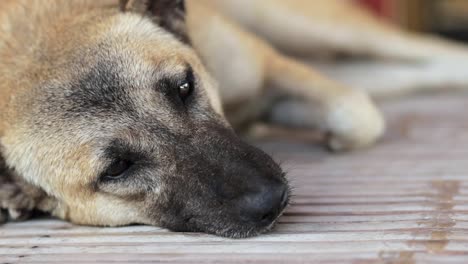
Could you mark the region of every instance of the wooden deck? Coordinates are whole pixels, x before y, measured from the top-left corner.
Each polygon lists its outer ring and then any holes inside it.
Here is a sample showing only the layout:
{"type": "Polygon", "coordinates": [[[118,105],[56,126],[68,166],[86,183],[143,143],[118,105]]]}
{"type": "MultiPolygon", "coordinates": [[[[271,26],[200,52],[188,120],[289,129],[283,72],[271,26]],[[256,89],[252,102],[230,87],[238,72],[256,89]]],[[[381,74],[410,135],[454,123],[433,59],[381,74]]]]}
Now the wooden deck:
{"type": "Polygon", "coordinates": [[[56,220],[39,220],[0,226],[0,263],[234,263],[366,263],[468,263],[468,94],[447,95],[426,95],[383,103],[389,122],[389,132],[381,144],[371,150],[343,155],[331,155],[316,145],[286,139],[258,143],[284,163],[292,183],[295,187],[293,203],[274,232],[256,238],[241,240],[232,240],[201,234],[172,233],[153,227],[100,228],[80,227],[56,220]]]}

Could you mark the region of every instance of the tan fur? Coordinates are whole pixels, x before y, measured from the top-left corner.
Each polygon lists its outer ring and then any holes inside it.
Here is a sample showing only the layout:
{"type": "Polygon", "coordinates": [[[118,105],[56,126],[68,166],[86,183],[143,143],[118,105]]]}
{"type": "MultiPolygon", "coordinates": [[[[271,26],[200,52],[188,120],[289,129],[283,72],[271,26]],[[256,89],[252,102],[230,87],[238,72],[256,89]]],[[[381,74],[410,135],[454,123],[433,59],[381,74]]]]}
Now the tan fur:
{"type": "MultiPolygon", "coordinates": [[[[61,218],[82,224],[105,225],[122,225],[134,223],[152,224],[151,220],[142,216],[139,210],[144,204],[138,201],[129,202],[94,192],[92,183],[102,165],[95,152],[91,135],[96,136],[96,131],[83,132],[77,124],[62,123],[63,129],[71,128],[67,138],[59,137],[54,130],[35,129],[38,123],[43,126],[38,98],[43,95],[37,84],[64,85],[70,80],[85,73],[83,69],[96,63],[100,59],[81,50],[95,47],[103,41],[111,46],[108,52],[112,56],[124,50],[127,55],[123,72],[130,78],[145,74],[151,66],[160,62],[158,70],[177,73],[185,62],[189,62],[201,76],[208,104],[223,118],[222,104],[230,122],[239,126],[262,115],[271,114],[271,121],[296,127],[317,128],[330,135],[328,144],[335,150],[351,150],[371,146],[384,132],[385,124],[379,112],[365,93],[326,78],[307,65],[280,53],[311,55],[326,51],[332,51],[399,59],[424,59],[435,54],[443,57],[464,54],[464,48],[443,42],[432,44],[427,41],[427,37],[414,36],[379,21],[364,12],[341,1],[277,0],[187,0],[187,28],[194,47],[201,59],[189,48],[154,26],[151,21],[131,12],[119,14],[117,0],[96,1],[92,0],[57,1],[53,0],[1,0],[0,6],[0,150],[7,164],[15,164],[15,172],[30,184],[47,193],[47,208],[40,208],[61,218]],[[220,90],[204,68],[205,66],[219,84],[220,90]],[[273,105],[270,100],[280,98],[285,102],[273,105]],[[72,64],[74,60],[84,61],[79,66],[72,64]],[[389,47],[387,37],[396,44],[389,47]],[[360,28],[359,34],[354,30],[355,26],[360,28]]],[[[151,97],[142,93],[138,98],[142,116],[149,110],[157,113],[157,109],[151,109],[151,97]]],[[[171,124],[171,115],[163,112],[160,117],[171,124]]],[[[132,134],[115,127],[119,132],[130,138],[132,134]]],[[[170,129],[177,130],[180,124],[174,123],[170,129]]],[[[0,174],[11,174],[5,168],[0,174]]],[[[156,197],[163,191],[155,190],[156,197]]],[[[3,205],[6,210],[13,206],[3,205]]]]}
{"type": "MultiPolygon", "coordinates": [[[[39,113],[35,110],[36,88],[37,83],[53,80],[58,83],[68,80],[80,72],[71,72],[62,66],[69,64],[70,56],[76,56],[77,45],[84,46],[92,46],[103,39],[114,38],[114,44],[130,41],[126,47],[131,49],[133,44],[141,51],[148,51],[139,58],[141,67],[156,61],[164,61],[168,65],[179,66],[181,61],[190,61],[192,65],[199,67],[198,71],[207,83],[207,93],[214,108],[218,113],[222,114],[218,96],[211,79],[203,69],[201,64],[189,49],[175,42],[172,37],[166,35],[167,41],[159,39],[154,44],[147,40],[151,31],[156,30],[149,20],[143,20],[136,14],[127,14],[108,19],[105,15],[118,13],[116,1],[76,1],[58,2],[54,0],[38,1],[14,1],[2,2],[0,17],[2,27],[0,43],[0,122],[1,144],[4,150],[3,154],[8,163],[17,164],[16,170],[28,181],[40,187],[57,199],[59,203],[52,213],[57,216],[77,223],[103,225],[115,225],[130,224],[138,217],[131,213],[135,205],[117,202],[108,197],[96,196],[88,184],[95,176],[94,165],[89,162],[92,155],[86,142],[86,135],[82,135],[85,142],[77,146],[73,141],[66,152],[58,152],[53,146],[62,142],[63,138],[51,138],[43,141],[36,131],[31,130],[31,126],[23,127],[25,123],[32,123],[39,113]],[[119,39],[119,34],[131,32],[132,40],[119,39]],[[37,163],[48,164],[39,171],[37,163]],[[158,46],[159,53],[154,52],[154,46],[158,46]],[[107,8],[108,2],[112,2],[112,8],[107,8]],[[13,26],[21,28],[10,31],[13,26]],[[66,158],[57,160],[54,156],[66,158]],[[47,49],[47,53],[42,53],[42,49],[47,49]],[[117,208],[125,210],[111,210],[117,208]],[[114,214],[121,211],[121,215],[114,214]]],[[[137,64],[133,64],[128,74],[140,74],[137,64]]],[[[90,66],[96,58],[84,58],[90,66]]],[[[158,36],[164,40],[166,34],[158,36]]],[[[140,222],[148,222],[145,218],[140,222]]]]}

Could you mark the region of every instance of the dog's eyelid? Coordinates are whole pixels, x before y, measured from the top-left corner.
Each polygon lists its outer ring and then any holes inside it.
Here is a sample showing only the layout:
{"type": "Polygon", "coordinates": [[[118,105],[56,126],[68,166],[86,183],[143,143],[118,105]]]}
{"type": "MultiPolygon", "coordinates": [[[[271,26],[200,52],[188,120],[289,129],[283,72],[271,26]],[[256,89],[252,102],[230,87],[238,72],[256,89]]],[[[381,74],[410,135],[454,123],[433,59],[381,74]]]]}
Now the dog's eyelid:
{"type": "Polygon", "coordinates": [[[171,77],[166,79],[166,83],[169,83],[171,87],[177,87],[181,86],[186,83],[194,84],[195,82],[195,76],[193,70],[191,66],[187,66],[184,70],[177,74],[171,77]]]}
{"type": "Polygon", "coordinates": [[[125,159],[119,159],[115,161],[106,169],[105,176],[115,178],[120,178],[133,164],[133,162],[129,160],[125,159]]]}
{"type": "Polygon", "coordinates": [[[184,79],[193,83],[194,81],[195,83],[195,77],[193,69],[191,66],[187,66],[187,67],[184,74],[185,76],[185,78],[184,79]]]}
{"type": "Polygon", "coordinates": [[[149,159],[147,157],[142,151],[138,150],[138,147],[133,146],[124,140],[120,139],[113,139],[109,144],[104,150],[102,155],[104,156],[107,161],[106,164],[107,167],[112,165],[120,160],[125,160],[133,164],[137,164],[144,163],[149,159]]]}
{"type": "Polygon", "coordinates": [[[160,76],[156,79],[154,85],[152,86],[156,89],[161,91],[167,93],[171,91],[174,91],[174,87],[178,87],[184,84],[188,80],[194,82],[194,74],[192,68],[188,65],[186,69],[176,73],[167,74],[160,76]]]}

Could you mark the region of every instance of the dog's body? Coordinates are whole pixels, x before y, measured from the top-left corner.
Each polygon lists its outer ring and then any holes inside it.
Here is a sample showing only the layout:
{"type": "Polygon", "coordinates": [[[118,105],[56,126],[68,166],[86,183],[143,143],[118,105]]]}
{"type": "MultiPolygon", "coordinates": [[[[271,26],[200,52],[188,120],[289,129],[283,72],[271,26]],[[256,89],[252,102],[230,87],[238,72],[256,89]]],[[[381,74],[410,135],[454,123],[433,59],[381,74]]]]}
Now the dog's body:
{"type": "Polygon", "coordinates": [[[262,152],[243,143],[232,134],[224,116],[223,105],[229,122],[241,128],[258,119],[292,127],[317,128],[329,134],[329,146],[336,150],[350,150],[368,146],[376,141],[384,131],[384,122],[366,94],[325,78],[306,65],[281,54],[267,42],[244,29],[249,29],[284,52],[313,56],[319,49],[397,59],[426,59],[430,54],[448,57],[466,53],[463,48],[448,43],[430,44],[421,37],[415,37],[379,22],[367,14],[341,1],[267,0],[188,0],[184,7],[183,1],[151,0],[104,1],[81,0],[65,1],[4,0],[0,2],[0,149],[5,165],[0,168],[0,207],[9,210],[10,218],[21,217],[23,213],[38,209],[80,224],[114,226],[135,223],[159,225],[175,230],[201,231],[230,236],[247,236],[267,230],[275,221],[287,202],[287,187],[281,169],[262,152]],[[398,44],[412,43],[413,48],[381,45],[387,35],[398,44]],[[363,36],[347,38],[355,25],[361,25],[363,36]],[[351,28],[342,27],[340,32],[333,32],[338,16],[351,28]],[[133,179],[120,177],[130,167],[133,179]],[[209,74],[219,83],[219,91],[209,74]],[[184,42],[192,45],[196,53],[184,42]]]}

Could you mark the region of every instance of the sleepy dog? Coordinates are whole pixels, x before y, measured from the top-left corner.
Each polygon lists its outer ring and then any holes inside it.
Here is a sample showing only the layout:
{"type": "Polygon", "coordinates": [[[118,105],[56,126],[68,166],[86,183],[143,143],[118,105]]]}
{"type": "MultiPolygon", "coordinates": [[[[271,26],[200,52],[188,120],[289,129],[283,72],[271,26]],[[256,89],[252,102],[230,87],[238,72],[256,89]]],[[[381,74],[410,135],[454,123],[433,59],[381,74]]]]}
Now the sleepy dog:
{"type": "MultiPolygon", "coordinates": [[[[242,141],[232,129],[244,129],[256,119],[291,127],[319,129],[328,135],[326,144],[335,151],[352,150],[370,146],[383,134],[385,125],[381,115],[364,92],[352,89],[324,77],[310,67],[279,52],[304,54],[324,46],[351,53],[364,53],[370,50],[339,41],[329,34],[320,42],[307,34],[301,39],[293,41],[287,38],[310,26],[306,20],[297,19],[300,10],[313,10],[311,2],[306,0],[283,1],[211,0],[109,0],[102,1],[83,0],[58,1],[54,0],[2,0],[0,4],[0,144],[0,221],[25,219],[35,209],[78,224],[102,226],[119,226],[133,224],[145,224],[163,227],[176,231],[196,231],[231,237],[245,237],[259,234],[271,229],[287,205],[291,194],[282,169],[264,152],[242,141]]],[[[368,17],[347,5],[351,17],[364,19],[368,17]]],[[[345,4],[329,1],[328,8],[340,9],[345,4]]],[[[372,51],[377,56],[386,52],[372,51]]]]}

